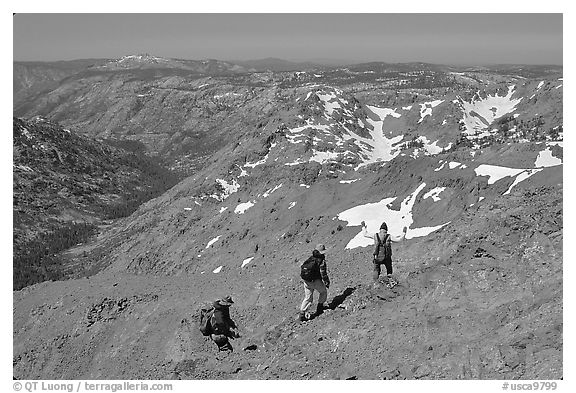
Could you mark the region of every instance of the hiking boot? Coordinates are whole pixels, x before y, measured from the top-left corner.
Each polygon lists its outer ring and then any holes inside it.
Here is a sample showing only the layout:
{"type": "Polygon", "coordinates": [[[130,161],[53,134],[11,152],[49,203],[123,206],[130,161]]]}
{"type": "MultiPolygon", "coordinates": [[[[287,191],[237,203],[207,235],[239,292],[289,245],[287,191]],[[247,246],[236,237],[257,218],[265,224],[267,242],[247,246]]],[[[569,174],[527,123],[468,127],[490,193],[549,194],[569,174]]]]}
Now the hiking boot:
{"type": "Polygon", "coordinates": [[[398,283],[399,282],[390,275],[388,276],[387,277],[387,281],[386,285],[390,288],[391,288],[397,285],[398,283]]]}

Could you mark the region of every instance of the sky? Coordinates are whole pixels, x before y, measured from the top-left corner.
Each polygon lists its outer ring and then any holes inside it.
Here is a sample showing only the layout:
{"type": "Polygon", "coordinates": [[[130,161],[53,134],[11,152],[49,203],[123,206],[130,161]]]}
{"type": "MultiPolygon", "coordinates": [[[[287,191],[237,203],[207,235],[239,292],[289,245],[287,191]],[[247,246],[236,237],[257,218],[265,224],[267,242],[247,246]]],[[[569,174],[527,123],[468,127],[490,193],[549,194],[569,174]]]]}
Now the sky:
{"type": "Polygon", "coordinates": [[[492,13],[437,13],[433,14],[403,13],[231,13],[146,14],[44,13],[17,13],[13,18],[13,59],[17,61],[47,61],[89,58],[118,58],[125,55],[145,53],[165,57],[191,59],[247,60],[273,57],[296,61],[314,61],[326,63],[349,63],[375,61],[394,62],[410,62],[415,61],[446,64],[563,64],[563,13],[500,14],[492,13]]]}

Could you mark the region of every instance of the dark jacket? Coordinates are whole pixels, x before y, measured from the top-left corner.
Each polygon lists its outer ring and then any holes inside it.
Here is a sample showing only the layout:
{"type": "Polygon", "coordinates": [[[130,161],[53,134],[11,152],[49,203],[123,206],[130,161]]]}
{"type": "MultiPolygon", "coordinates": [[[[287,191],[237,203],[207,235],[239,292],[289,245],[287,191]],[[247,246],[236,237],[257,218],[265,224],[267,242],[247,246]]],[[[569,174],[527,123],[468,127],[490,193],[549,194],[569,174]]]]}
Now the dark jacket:
{"type": "Polygon", "coordinates": [[[329,286],[330,285],[330,281],[327,272],[327,268],[325,259],[325,255],[320,253],[318,250],[314,250],[312,254],[313,257],[318,261],[321,278],[324,283],[325,284],[329,286]]]}
{"type": "Polygon", "coordinates": [[[221,304],[217,301],[213,303],[214,310],[213,319],[214,322],[212,327],[216,334],[222,334],[227,335],[231,334],[230,332],[230,328],[235,328],[237,327],[235,323],[230,316],[230,306],[221,304]]]}

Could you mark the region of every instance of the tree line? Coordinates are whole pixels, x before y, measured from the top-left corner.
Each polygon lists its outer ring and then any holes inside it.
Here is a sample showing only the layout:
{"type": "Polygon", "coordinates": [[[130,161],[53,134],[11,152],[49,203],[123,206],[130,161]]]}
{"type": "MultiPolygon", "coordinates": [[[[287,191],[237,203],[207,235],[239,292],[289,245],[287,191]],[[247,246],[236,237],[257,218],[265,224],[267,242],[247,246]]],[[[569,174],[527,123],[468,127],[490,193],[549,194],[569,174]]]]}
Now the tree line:
{"type": "Polygon", "coordinates": [[[97,233],[97,227],[90,223],[76,222],[69,222],[67,223],[62,223],[57,227],[48,232],[41,234],[36,238],[23,244],[14,244],[13,271],[13,289],[18,290],[33,284],[48,280],[59,280],[65,278],[64,267],[61,258],[58,253],[86,240],[97,233]]]}

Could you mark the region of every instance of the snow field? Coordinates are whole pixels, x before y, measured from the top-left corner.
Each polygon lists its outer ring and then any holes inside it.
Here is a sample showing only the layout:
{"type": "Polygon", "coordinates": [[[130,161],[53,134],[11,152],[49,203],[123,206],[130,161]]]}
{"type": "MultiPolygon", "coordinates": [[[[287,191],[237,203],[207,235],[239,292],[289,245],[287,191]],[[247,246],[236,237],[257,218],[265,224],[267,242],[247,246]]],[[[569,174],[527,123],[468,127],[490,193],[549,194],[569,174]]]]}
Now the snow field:
{"type": "MultiPolygon", "coordinates": [[[[417,196],[425,187],[427,183],[422,183],[415,191],[404,199],[401,204],[400,210],[393,210],[388,207],[397,197],[385,198],[378,202],[361,205],[352,208],[339,213],[337,217],[341,220],[348,222],[347,226],[358,226],[365,220],[369,232],[373,233],[377,232],[381,223],[386,221],[388,228],[388,232],[394,235],[400,235],[404,226],[408,227],[407,239],[415,237],[425,236],[440,228],[448,223],[433,227],[409,228],[413,222],[412,211],[417,196]]],[[[365,237],[361,230],[355,237],[350,240],[344,249],[350,249],[369,246],[373,244],[373,240],[365,237]]]]}
{"type": "Polygon", "coordinates": [[[471,136],[483,131],[487,129],[492,122],[496,119],[515,110],[516,106],[523,98],[513,99],[512,96],[516,86],[509,86],[507,95],[503,96],[495,95],[488,95],[486,98],[470,102],[465,102],[461,99],[458,101],[461,106],[464,113],[462,121],[467,129],[463,132],[471,136]]]}

